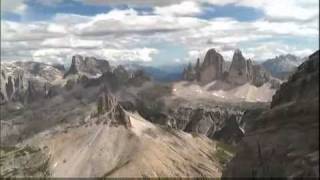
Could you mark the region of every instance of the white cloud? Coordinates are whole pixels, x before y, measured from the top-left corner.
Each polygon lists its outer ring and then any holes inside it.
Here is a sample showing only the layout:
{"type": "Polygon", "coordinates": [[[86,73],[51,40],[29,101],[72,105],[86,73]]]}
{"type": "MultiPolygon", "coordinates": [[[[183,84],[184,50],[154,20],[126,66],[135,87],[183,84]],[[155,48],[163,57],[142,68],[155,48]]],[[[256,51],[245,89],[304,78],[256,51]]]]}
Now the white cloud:
{"type": "Polygon", "coordinates": [[[116,9],[105,14],[101,14],[97,15],[82,23],[75,25],[73,29],[74,33],[79,35],[92,36],[102,36],[110,34],[116,34],[120,35],[129,34],[149,34],[170,32],[180,30],[187,29],[195,27],[200,27],[203,25],[203,21],[195,18],[187,17],[182,17],[178,18],[169,16],[155,15],[146,15],[142,16],[138,14],[135,10],[131,9],[125,10],[120,10],[116,9]]]}
{"type": "Polygon", "coordinates": [[[74,48],[91,49],[102,48],[103,44],[103,41],[101,40],[88,40],[80,39],[76,37],[72,36],[67,36],[69,37],[61,38],[54,38],[46,39],[40,44],[45,47],[58,48],[74,48]]]}
{"type": "Polygon", "coordinates": [[[66,58],[71,59],[71,56],[75,54],[79,54],[85,56],[93,56],[99,58],[106,59],[110,61],[117,62],[140,61],[145,62],[149,62],[152,60],[152,56],[157,53],[157,49],[147,48],[125,49],[108,49],[104,48],[100,49],[85,49],[67,48],[61,49],[51,48],[48,48],[44,49],[40,49],[32,52],[32,60],[37,61],[43,61],[44,59],[49,62],[63,62],[66,58]]]}
{"type": "Polygon", "coordinates": [[[157,49],[149,48],[138,48],[134,49],[129,49],[131,50],[124,49],[118,50],[120,49],[103,49],[101,52],[103,57],[107,57],[109,59],[113,61],[143,61],[145,62],[152,61],[152,56],[159,52],[158,51],[157,49]]]}
{"type": "Polygon", "coordinates": [[[314,50],[306,48],[298,48],[295,46],[291,46],[282,43],[268,42],[269,43],[265,43],[258,45],[257,45],[254,47],[247,48],[243,51],[247,54],[251,56],[249,57],[253,59],[259,61],[275,57],[276,56],[283,54],[294,54],[298,56],[303,57],[311,54],[314,50]]]}
{"type": "MultiPolygon", "coordinates": [[[[269,21],[308,21],[312,20],[318,16],[319,16],[319,0],[283,0],[279,1],[273,0],[229,0],[223,2],[228,3],[232,3],[236,5],[257,8],[263,11],[269,21]]],[[[206,0],[213,4],[218,4],[218,0],[206,0]]]]}
{"type": "Polygon", "coordinates": [[[2,20],[1,23],[1,41],[33,41],[42,40],[46,38],[62,36],[66,32],[63,27],[58,25],[40,22],[30,23],[23,23],[8,21],[2,20]]]}
{"type": "Polygon", "coordinates": [[[161,7],[155,7],[154,9],[154,13],[157,14],[165,16],[189,16],[196,15],[201,13],[201,8],[199,4],[195,2],[189,1],[185,1],[178,4],[177,4],[161,7]]]}
{"type": "Polygon", "coordinates": [[[221,6],[229,4],[233,4],[239,6],[243,6],[256,8],[262,10],[267,16],[270,21],[307,21],[311,20],[319,15],[319,1],[317,0],[260,0],[150,0],[146,1],[142,0],[77,0],[86,4],[101,5],[99,4],[116,5],[121,5],[126,4],[130,6],[163,6],[160,8],[158,8],[162,13],[167,12],[176,15],[174,12],[183,13],[183,11],[189,11],[193,9],[196,11],[194,7],[189,7],[189,9],[184,9],[181,11],[175,10],[182,6],[177,5],[182,4],[186,2],[193,3],[209,3],[209,4],[221,6]]]}
{"type": "Polygon", "coordinates": [[[165,6],[173,4],[176,4],[181,2],[185,0],[78,0],[76,1],[82,2],[86,4],[101,5],[101,4],[114,5],[121,5],[138,6],[165,6]]]}
{"type": "MultiPolygon", "coordinates": [[[[268,17],[251,22],[243,22],[230,18],[216,18],[205,20],[190,16],[198,13],[197,7],[186,12],[181,10],[194,3],[190,0],[185,2],[180,1],[172,2],[152,1],[148,3],[159,3],[155,10],[156,14],[146,14],[142,15],[133,9],[120,10],[114,9],[108,13],[98,14],[94,16],[87,16],[72,14],[57,14],[52,20],[44,22],[16,22],[1,20],[1,59],[16,59],[44,61],[70,61],[72,54],[81,54],[99,57],[114,61],[136,61],[151,62],[159,51],[152,44],[160,44],[164,46],[168,43],[174,43],[183,46],[189,53],[182,57],[176,57],[182,60],[194,60],[198,57],[203,57],[207,48],[216,48],[227,60],[231,59],[233,50],[245,45],[249,48],[243,49],[245,55],[258,60],[268,58],[282,53],[307,54],[315,49],[299,48],[294,44],[284,44],[264,42],[256,45],[256,41],[266,39],[270,41],[285,37],[315,39],[315,44],[319,37],[318,27],[318,18],[310,21],[307,17],[312,16],[312,12],[301,18],[295,15],[289,18],[281,14],[272,13],[272,7],[277,3],[264,5],[265,1],[248,0],[234,1],[236,0],[220,1],[210,0],[210,3],[221,5],[231,3],[253,7],[260,8],[269,13],[268,17]]],[[[289,8],[294,7],[301,13],[303,9],[313,8],[314,1],[307,3],[301,1],[298,7],[296,2],[288,4],[289,8]]]]}
{"type": "Polygon", "coordinates": [[[27,9],[28,6],[25,4],[24,0],[1,0],[1,12],[9,12],[22,15],[27,9]]]}

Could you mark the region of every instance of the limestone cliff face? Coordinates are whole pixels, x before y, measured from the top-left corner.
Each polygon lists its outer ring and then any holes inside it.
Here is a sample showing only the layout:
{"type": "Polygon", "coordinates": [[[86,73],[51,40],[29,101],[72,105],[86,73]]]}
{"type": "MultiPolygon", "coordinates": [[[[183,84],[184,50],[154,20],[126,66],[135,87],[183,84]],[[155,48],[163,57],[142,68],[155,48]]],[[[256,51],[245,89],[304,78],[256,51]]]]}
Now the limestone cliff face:
{"type": "Polygon", "coordinates": [[[200,80],[199,80],[201,84],[206,84],[214,80],[222,78],[223,74],[224,59],[223,59],[222,55],[215,51],[217,50],[214,49],[209,49],[206,54],[203,62],[200,68],[200,74],[199,72],[200,78],[200,80]]]}
{"type": "Polygon", "coordinates": [[[258,87],[268,82],[271,82],[273,88],[277,88],[280,84],[280,81],[277,81],[277,79],[272,77],[261,65],[255,64],[249,59],[245,59],[240,50],[235,50],[232,61],[230,67],[228,66],[228,62],[224,61],[222,55],[218,53],[215,49],[209,49],[201,65],[199,58],[193,67],[190,63],[187,68],[184,69],[183,74],[183,79],[189,81],[197,81],[201,84],[204,85],[216,80],[220,80],[236,86],[239,86],[248,83],[252,84],[258,87]]]}
{"type": "Polygon", "coordinates": [[[83,74],[89,76],[94,76],[101,75],[102,73],[111,71],[111,69],[108,61],[94,58],[95,57],[85,57],[78,55],[76,55],[72,57],[72,62],[70,68],[64,75],[65,78],[70,75],[75,74],[83,74]]]}
{"type": "Polygon", "coordinates": [[[253,65],[252,68],[252,84],[258,87],[262,86],[264,83],[269,82],[272,78],[271,76],[262,66],[258,65],[253,65]]]}
{"type": "Polygon", "coordinates": [[[246,83],[252,81],[253,77],[253,72],[252,61],[250,60],[246,60],[243,56],[240,50],[236,50],[234,53],[231,65],[229,70],[228,77],[228,81],[233,84],[237,85],[241,85],[246,83]]]}
{"type": "Polygon", "coordinates": [[[180,106],[173,111],[169,116],[167,124],[174,128],[183,130],[186,132],[203,134],[207,136],[212,139],[218,139],[230,144],[236,144],[240,140],[244,133],[240,129],[240,123],[243,112],[242,110],[232,108],[214,107],[204,107],[180,106]],[[229,130],[228,134],[224,132],[229,130]]]}
{"type": "Polygon", "coordinates": [[[5,104],[9,102],[21,102],[19,103],[28,102],[33,98],[26,96],[33,94],[38,98],[43,97],[50,94],[51,97],[54,93],[52,83],[57,80],[61,79],[63,75],[63,70],[59,69],[54,66],[38,62],[33,62],[19,62],[5,63],[1,64],[0,104],[5,104]],[[32,91],[34,93],[29,93],[32,91]],[[28,101],[25,99],[29,99],[28,101]]]}
{"type": "Polygon", "coordinates": [[[251,117],[253,121],[246,129],[246,134],[239,146],[237,155],[230,163],[223,174],[224,177],[319,177],[319,89],[319,50],[311,55],[308,60],[298,67],[298,70],[291,76],[287,82],[282,84],[280,88],[274,96],[271,105],[271,109],[266,111],[255,117],[251,117]]]}
{"type": "Polygon", "coordinates": [[[97,114],[98,118],[97,123],[99,123],[103,121],[104,124],[115,125],[122,125],[126,127],[127,128],[131,127],[131,123],[129,118],[125,112],[122,106],[119,104],[117,99],[110,93],[105,88],[99,97],[97,103],[97,114]]]}
{"type": "Polygon", "coordinates": [[[193,81],[198,79],[197,76],[198,72],[200,72],[199,69],[197,71],[196,68],[193,68],[191,63],[189,63],[188,67],[183,70],[183,79],[189,81],[193,81]]]}
{"type": "Polygon", "coordinates": [[[319,96],[319,81],[318,83],[319,77],[319,50],[309,57],[309,60],[301,64],[293,75],[289,77],[288,81],[281,85],[281,90],[276,92],[273,98],[271,105],[273,107],[277,106],[277,105],[285,103],[289,101],[311,100],[319,96]]]}

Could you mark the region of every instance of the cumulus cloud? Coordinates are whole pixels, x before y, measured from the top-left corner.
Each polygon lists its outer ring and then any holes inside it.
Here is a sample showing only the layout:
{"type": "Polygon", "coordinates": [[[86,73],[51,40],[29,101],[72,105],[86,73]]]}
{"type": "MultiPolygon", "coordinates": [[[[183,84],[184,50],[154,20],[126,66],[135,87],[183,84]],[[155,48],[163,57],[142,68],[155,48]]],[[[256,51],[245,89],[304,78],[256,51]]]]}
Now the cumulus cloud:
{"type": "MultiPolygon", "coordinates": [[[[318,39],[319,35],[317,18],[311,19],[318,11],[314,9],[314,1],[308,3],[306,2],[293,0],[287,4],[288,9],[297,11],[292,16],[283,12],[277,12],[277,4],[262,0],[229,0],[225,1],[207,0],[200,1],[220,6],[232,3],[239,6],[248,6],[263,9],[267,17],[250,22],[239,21],[231,18],[223,18],[201,19],[195,15],[201,13],[202,4],[195,0],[179,1],[143,1],[154,6],[153,13],[141,14],[133,9],[113,9],[108,12],[90,16],[71,14],[57,14],[51,20],[34,22],[15,22],[1,19],[1,60],[29,60],[59,62],[70,61],[72,55],[79,54],[94,56],[114,61],[132,61],[151,62],[160,51],[153,44],[160,44],[164,46],[168,43],[175,43],[184,47],[188,53],[178,59],[189,61],[194,60],[198,57],[202,58],[208,48],[215,48],[224,55],[225,59],[230,60],[234,49],[243,47],[244,54],[249,57],[258,60],[269,58],[284,53],[294,53],[301,56],[312,52],[314,49],[298,47],[294,44],[289,44],[263,41],[266,40],[270,41],[284,37],[318,39]],[[261,39],[263,43],[257,43],[261,39]]],[[[126,2],[107,0],[103,1],[85,0],[84,3],[103,3],[120,4],[126,2]]],[[[142,1],[133,0],[128,2],[134,5],[143,5],[142,1]]]]}
{"type": "Polygon", "coordinates": [[[52,62],[65,63],[66,58],[71,60],[71,56],[75,54],[79,54],[85,56],[92,56],[103,59],[119,63],[123,62],[134,61],[148,62],[152,60],[152,55],[156,54],[158,50],[149,48],[123,49],[109,49],[105,48],[101,49],[96,49],[66,48],[62,48],[58,49],[54,48],[44,48],[46,49],[41,49],[33,51],[32,54],[32,60],[35,61],[43,61],[44,58],[48,61],[46,62],[52,62]]]}
{"type": "Polygon", "coordinates": [[[22,14],[26,11],[28,6],[25,4],[24,0],[1,0],[1,12],[9,12],[17,14],[22,14]]]}
{"type": "Polygon", "coordinates": [[[1,20],[1,41],[31,41],[42,40],[46,38],[55,37],[56,37],[60,36],[66,33],[64,27],[53,23],[36,22],[34,23],[22,23],[9,21],[1,20]]]}
{"type": "MultiPolygon", "coordinates": [[[[167,6],[165,7],[158,8],[159,12],[164,12],[166,11],[175,14],[171,11],[177,11],[169,7],[174,7],[178,8],[183,6],[180,6],[188,1],[190,5],[191,5],[192,1],[195,3],[208,3],[214,5],[221,6],[229,4],[234,4],[234,5],[250,7],[260,9],[266,14],[267,18],[271,21],[308,21],[313,19],[319,15],[319,1],[315,0],[282,0],[280,1],[272,0],[217,0],[187,0],[187,1],[181,0],[150,0],[146,1],[142,0],[88,0],[77,0],[80,2],[88,4],[92,4],[96,5],[98,4],[117,5],[121,5],[125,4],[131,6],[167,6]]],[[[197,12],[197,8],[187,6],[190,9],[183,9],[183,11],[192,11],[191,13],[197,12]]],[[[184,4],[186,6],[189,4],[184,4]]]]}
{"type": "Polygon", "coordinates": [[[135,10],[131,9],[125,10],[120,10],[116,9],[104,14],[99,14],[89,19],[85,22],[75,25],[73,29],[74,33],[85,36],[104,36],[110,34],[126,35],[127,34],[145,34],[163,33],[187,29],[191,27],[199,27],[203,25],[202,21],[198,19],[194,18],[186,17],[177,18],[169,16],[155,15],[146,15],[140,16],[135,10]]]}
{"type": "Polygon", "coordinates": [[[105,4],[110,5],[120,5],[139,6],[165,6],[173,4],[177,4],[184,1],[185,0],[150,0],[144,1],[146,0],[76,0],[78,1],[86,4],[97,5],[105,4]]]}
{"type": "Polygon", "coordinates": [[[196,15],[201,13],[201,8],[199,4],[195,2],[191,1],[187,1],[183,2],[179,3],[181,4],[177,4],[161,7],[155,7],[154,9],[154,13],[166,16],[187,16],[196,15]]]}

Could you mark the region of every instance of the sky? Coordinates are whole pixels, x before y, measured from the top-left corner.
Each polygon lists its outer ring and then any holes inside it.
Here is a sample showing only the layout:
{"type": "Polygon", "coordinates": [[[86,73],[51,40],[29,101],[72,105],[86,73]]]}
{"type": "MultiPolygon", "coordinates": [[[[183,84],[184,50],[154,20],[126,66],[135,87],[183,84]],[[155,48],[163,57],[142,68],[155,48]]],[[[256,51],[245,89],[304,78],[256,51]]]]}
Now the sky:
{"type": "Polygon", "coordinates": [[[303,57],[310,54],[319,48],[319,0],[313,0],[165,0],[1,0],[1,61],[38,61],[48,63],[70,63],[72,55],[77,54],[105,59],[115,63],[125,63],[130,62],[151,65],[166,65],[193,62],[199,57],[202,59],[208,49],[214,48],[223,55],[225,60],[231,60],[235,49],[240,49],[246,58],[250,58],[256,61],[260,61],[280,55],[289,53],[303,57]]]}

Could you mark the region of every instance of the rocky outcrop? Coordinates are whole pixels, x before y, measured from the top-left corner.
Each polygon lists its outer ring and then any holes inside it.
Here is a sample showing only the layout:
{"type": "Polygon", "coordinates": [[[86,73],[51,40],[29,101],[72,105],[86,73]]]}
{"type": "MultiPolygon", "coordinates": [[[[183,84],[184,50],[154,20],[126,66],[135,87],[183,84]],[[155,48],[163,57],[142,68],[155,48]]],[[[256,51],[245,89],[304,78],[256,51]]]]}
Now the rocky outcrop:
{"type": "Polygon", "coordinates": [[[64,78],[65,78],[70,75],[75,74],[83,74],[89,76],[99,76],[105,72],[107,72],[111,71],[111,69],[108,61],[94,58],[95,57],[85,57],[78,55],[76,55],[72,57],[72,62],[70,67],[68,71],[64,74],[64,78]]]}
{"type": "Polygon", "coordinates": [[[294,74],[289,77],[288,81],[282,84],[280,88],[281,88],[281,91],[277,91],[273,98],[271,105],[271,107],[291,101],[299,101],[305,99],[312,99],[316,97],[318,97],[319,93],[318,81],[319,77],[319,51],[317,51],[317,52],[311,55],[308,60],[299,66],[294,74]]]}
{"type": "Polygon", "coordinates": [[[145,71],[140,69],[135,71],[131,74],[131,75],[128,81],[127,85],[132,86],[138,87],[147,82],[151,80],[151,78],[144,72],[145,71]]]}
{"type": "Polygon", "coordinates": [[[231,84],[240,85],[247,83],[247,82],[251,82],[253,78],[253,69],[252,62],[250,59],[248,60],[245,59],[242,54],[240,50],[236,50],[234,53],[232,61],[228,74],[228,80],[231,84]]]}
{"type": "MultiPolygon", "coordinates": [[[[149,102],[142,97],[140,97],[138,103],[135,104],[137,112],[145,118],[154,123],[168,126],[175,129],[179,129],[189,133],[200,134],[204,135],[212,139],[217,139],[229,144],[236,144],[240,140],[244,133],[241,129],[240,123],[244,110],[234,107],[213,106],[205,105],[194,105],[187,103],[180,103],[176,105],[172,106],[166,106],[165,103],[155,96],[153,99],[151,96],[149,102]]],[[[145,92],[143,95],[147,95],[145,92]]]]}
{"type": "Polygon", "coordinates": [[[271,105],[271,109],[262,113],[258,113],[251,125],[246,128],[247,132],[239,145],[237,154],[225,170],[223,174],[224,177],[288,177],[292,178],[311,177],[319,177],[319,83],[319,50],[311,55],[308,60],[298,67],[298,70],[291,76],[287,82],[282,84],[280,88],[274,96],[271,105]]]}
{"type": "Polygon", "coordinates": [[[129,117],[125,112],[123,108],[112,94],[108,93],[110,92],[104,88],[105,89],[101,94],[98,99],[97,104],[97,113],[98,119],[97,123],[100,123],[102,120],[104,124],[115,125],[122,125],[126,127],[127,128],[131,127],[131,125],[129,117]]]}
{"type": "Polygon", "coordinates": [[[287,54],[285,55],[281,55],[271,59],[269,59],[265,61],[261,64],[267,71],[271,73],[272,76],[283,80],[288,78],[290,74],[292,74],[300,64],[301,64],[306,60],[305,58],[301,58],[291,54],[287,54]]]}
{"type": "Polygon", "coordinates": [[[216,49],[210,49],[207,53],[202,64],[200,66],[200,59],[198,59],[194,67],[190,64],[184,69],[183,74],[183,79],[189,81],[198,81],[201,85],[207,84],[213,81],[218,80],[228,83],[235,86],[239,86],[249,82],[255,86],[259,87],[268,82],[272,83],[272,87],[275,88],[280,85],[280,81],[278,81],[269,74],[261,65],[255,64],[249,59],[245,59],[240,50],[235,50],[231,64],[229,66],[229,62],[225,61],[221,55],[214,50],[216,49]]]}
{"type": "Polygon", "coordinates": [[[114,74],[118,81],[120,81],[124,83],[128,81],[130,77],[130,75],[126,69],[125,70],[124,66],[120,65],[118,66],[113,70],[113,74],[114,74]]]}
{"type": "Polygon", "coordinates": [[[8,77],[8,83],[7,81],[5,88],[6,86],[6,92],[8,99],[11,99],[12,95],[14,92],[14,88],[13,81],[11,76],[8,77]]]}
{"type": "MultiPolygon", "coordinates": [[[[271,76],[270,75],[262,66],[258,65],[252,65],[252,84],[258,87],[262,86],[265,83],[270,81],[271,80],[271,76]]],[[[275,84],[274,86],[276,86],[275,84]]]]}
{"type": "Polygon", "coordinates": [[[185,132],[189,132],[203,134],[207,136],[212,139],[219,139],[231,144],[234,144],[238,142],[238,139],[230,138],[232,135],[232,133],[240,133],[239,136],[240,137],[244,134],[241,131],[239,125],[243,111],[231,108],[216,107],[212,108],[208,107],[194,107],[182,106],[177,108],[172,112],[170,114],[169,122],[166,123],[169,124],[174,128],[181,129],[185,131],[185,132]],[[229,129],[233,132],[227,135],[223,131],[227,130],[225,129],[229,129]],[[236,123],[235,127],[232,123],[236,123]]]}
{"type": "Polygon", "coordinates": [[[199,79],[197,78],[198,72],[200,72],[199,69],[193,68],[191,63],[189,63],[188,67],[183,70],[183,79],[189,81],[193,81],[199,79]]]}
{"type": "Polygon", "coordinates": [[[35,101],[42,95],[42,91],[40,92],[37,88],[37,83],[33,81],[29,80],[28,82],[28,86],[24,97],[26,103],[30,103],[35,101]]]}
{"type": "Polygon", "coordinates": [[[23,103],[30,102],[31,99],[38,99],[41,97],[52,97],[54,93],[51,87],[53,82],[62,78],[62,70],[58,69],[54,66],[38,62],[13,62],[11,63],[5,63],[1,64],[1,79],[0,98],[1,104],[5,104],[8,102],[18,102],[23,103]],[[34,98],[26,97],[32,94],[35,94],[34,98]],[[46,93],[49,93],[49,96],[46,96],[46,93]],[[25,99],[29,99],[28,101],[25,99]]]}
{"type": "Polygon", "coordinates": [[[223,72],[224,60],[221,54],[220,54],[214,49],[209,49],[206,54],[202,64],[200,68],[200,78],[199,82],[202,84],[206,84],[212,81],[217,79],[221,79],[223,75],[223,72]]]}
{"type": "Polygon", "coordinates": [[[18,74],[17,77],[8,76],[3,73],[3,77],[1,79],[1,104],[3,104],[9,101],[11,101],[20,100],[19,96],[23,94],[24,91],[23,78],[22,74],[18,74]]]}

